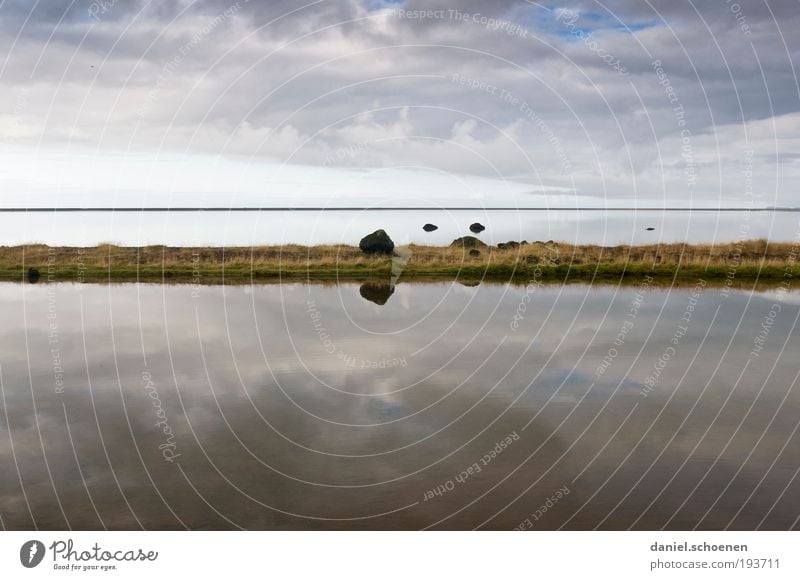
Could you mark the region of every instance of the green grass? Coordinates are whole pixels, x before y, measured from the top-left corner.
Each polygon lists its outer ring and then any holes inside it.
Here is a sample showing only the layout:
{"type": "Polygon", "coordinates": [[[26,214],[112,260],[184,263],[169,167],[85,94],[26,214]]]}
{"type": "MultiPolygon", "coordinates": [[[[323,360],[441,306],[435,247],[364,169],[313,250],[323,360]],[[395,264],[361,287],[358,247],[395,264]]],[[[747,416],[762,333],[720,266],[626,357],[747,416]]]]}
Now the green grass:
{"type": "MultiPolygon", "coordinates": [[[[757,280],[776,284],[800,276],[795,254],[797,248],[788,244],[767,244],[763,239],[724,245],[662,245],[602,247],[538,242],[512,249],[482,248],[480,256],[471,256],[462,248],[411,246],[412,255],[402,271],[402,281],[418,279],[510,281],[520,283],[536,280],[552,282],[578,281],[635,282],[646,276],[654,276],[660,283],[687,282],[701,278],[709,282],[745,284],[757,280]]],[[[157,247],[131,248],[106,245],[90,248],[35,246],[0,247],[0,281],[25,281],[29,268],[39,269],[41,282],[162,282],[209,284],[275,280],[279,279],[342,280],[388,279],[391,272],[391,259],[387,256],[366,256],[353,246],[294,246],[247,248],[183,248],[157,247]]]]}

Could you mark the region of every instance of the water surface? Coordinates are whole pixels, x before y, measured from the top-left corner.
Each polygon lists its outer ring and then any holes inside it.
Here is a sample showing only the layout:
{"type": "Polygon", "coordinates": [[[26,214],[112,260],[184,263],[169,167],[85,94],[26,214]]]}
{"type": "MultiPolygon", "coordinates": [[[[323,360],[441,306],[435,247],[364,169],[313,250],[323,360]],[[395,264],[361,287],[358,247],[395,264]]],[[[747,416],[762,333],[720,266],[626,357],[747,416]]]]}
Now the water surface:
{"type": "Polygon", "coordinates": [[[3,410],[0,414],[0,520],[5,529],[473,529],[786,529],[798,527],[800,508],[797,363],[800,297],[797,293],[729,291],[702,285],[687,288],[428,284],[399,284],[394,288],[354,284],[233,286],[88,285],[0,284],[0,372],[3,410]]]}
{"type": "Polygon", "coordinates": [[[800,233],[800,212],[725,211],[720,212],[592,210],[505,211],[489,210],[429,210],[421,211],[279,211],[257,212],[89,212],[0,213],[0,245],[17,245],[25,243],[45,243],[50,245],[89,246],[106,243],[128,246],[160,245],[179,246],[239,246],[293,244],[356,244],[367,233],[383,227],[397,244],[449,245],[454,239],[470,233],[467,226],[478,221],[488,228],[478,236],[490,245],[511,240],[548,241],[608,245],[654,243],[729,243],[737,240],[763,238],[778,242],[794,240],[800,233]],[[421,229],[428,222],[440,228],[430,234],[421,229]]]}

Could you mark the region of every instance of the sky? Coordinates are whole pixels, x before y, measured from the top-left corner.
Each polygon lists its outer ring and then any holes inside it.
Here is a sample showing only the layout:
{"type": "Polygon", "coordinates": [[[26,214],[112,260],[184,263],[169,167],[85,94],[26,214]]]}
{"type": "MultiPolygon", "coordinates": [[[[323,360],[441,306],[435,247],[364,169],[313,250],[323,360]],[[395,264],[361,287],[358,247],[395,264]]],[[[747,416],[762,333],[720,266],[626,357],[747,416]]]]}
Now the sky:
{"type": "Polygon", "coordinates": [[[800,49],[800,3],[796,0],[627,0],[548,2],[496,0],[317,0],[158,0],[0,0],[0,205],[8,207],[71,206],[288,205],[634,207],[800,207],[800,86],[795,65],[800,49]]]}

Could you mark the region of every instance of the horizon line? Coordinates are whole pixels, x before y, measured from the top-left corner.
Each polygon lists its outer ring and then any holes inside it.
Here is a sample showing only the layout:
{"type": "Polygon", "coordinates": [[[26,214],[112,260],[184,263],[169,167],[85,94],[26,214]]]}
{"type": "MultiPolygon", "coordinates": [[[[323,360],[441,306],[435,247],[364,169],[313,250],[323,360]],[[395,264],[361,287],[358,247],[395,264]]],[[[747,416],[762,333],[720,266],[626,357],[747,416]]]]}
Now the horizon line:
{"type": "Polygon", "coordinates": [[[617,211],[680,212],[800,212],[800,207],[761,207],[757,208],[735,207],[678,207],[647,207],[643,208],[629,207],[511,207],[507,206],[487,207],[476,206],[460,207],[286,207],[252,207],[248,206],[230,207],[213,207],[47,207],[15,208],[0,207],[0,213],[65,212],[250,212],[329,211],[617,211]]]}

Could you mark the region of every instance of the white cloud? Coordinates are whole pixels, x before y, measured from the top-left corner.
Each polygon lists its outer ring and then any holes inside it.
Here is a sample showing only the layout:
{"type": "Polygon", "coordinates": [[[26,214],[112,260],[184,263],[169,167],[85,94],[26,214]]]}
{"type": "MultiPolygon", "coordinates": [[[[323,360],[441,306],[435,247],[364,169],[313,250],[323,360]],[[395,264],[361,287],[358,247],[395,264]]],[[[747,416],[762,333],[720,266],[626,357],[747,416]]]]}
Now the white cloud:
{"type": "MultiPolygon", "coordinates": [[[[399,19],[391,8],[370,11],[358,0],[322,4],[297,11],[297,3],[251,1],[220,21],[229,3],[206,0],[192,4],[166,2],[143,9],[133,0],[116,4],[98,23],[86,18],[85,7],[56,2],[37,10],[20,31],[26,13],[17,6],[0,8],[0,39],[9,49],[5,72],[0,79],[0,129],[5,144],[15,150],[20,167],[41,167],[37,149],[75,159],[101,151],[157,159],[189,157],[195,169],[222,155],[252,160],[250,167],[319,166],[322,181],[301,195],[317,195],[334,175],[375,173],[371,195],[390,199],[398,193],[386,169],[415,167],[446,176],[451,184],[470,176],[483,179],[481,195],[510,200],[506,179],[532,187],[559,188],[614,203],[663,204],[665,197],[680,203],[740,203],[743,150],[746,132],[759,185],[780,205],[800,205],[796,139],[798,92],[791,56],[798,49],[796,36],[784,34],[800,15],[778,3],[779,22],[758,7],[748,7],[749,36],[726,23],[727,11],[701,7],[705,22],[693,12],[657,2],[658,14],[638,3],[618,2],[612,15],[593,2],[574,2],[576,24],[592,31],[597,50],[566,32],[553,12],[528,4],[474,0],[461,4],[461,10],[521,24],[528,34],[515,36],[467,21],[399,19]],[[689,127],[697,184],[687,188],[679,127],[670,101],[650,62],[661,59],[689,127]],[[624,77],[598,57],[599,48],[618,57],[631,73],[624,77]],[[616,20],[647,25],[632,34],[621,29],[616,20]],[[475,80],[477,87],[452,82],[453,73],[475,80]],[[69,16],[55,27],[65,9],[69,16]],[[32,150],[27,161],[18,156],[32,150]]],[[[5,182],[60,194],[98,190],[97,174],[69,171],[67,162],[56,174],[65,177],[46,186],[16,170],[5,182]]],[[[201,183],[185,174],[169,176],[177,191],[200,190],[209,194],[212,183],[224,199],[230,174],[202,172],[201,183]]],[[[104,190],[129,191],[137,176],[106,174],[104,190]]],[[[172,184],[147,189],[170,192],[172,184]]]]}

